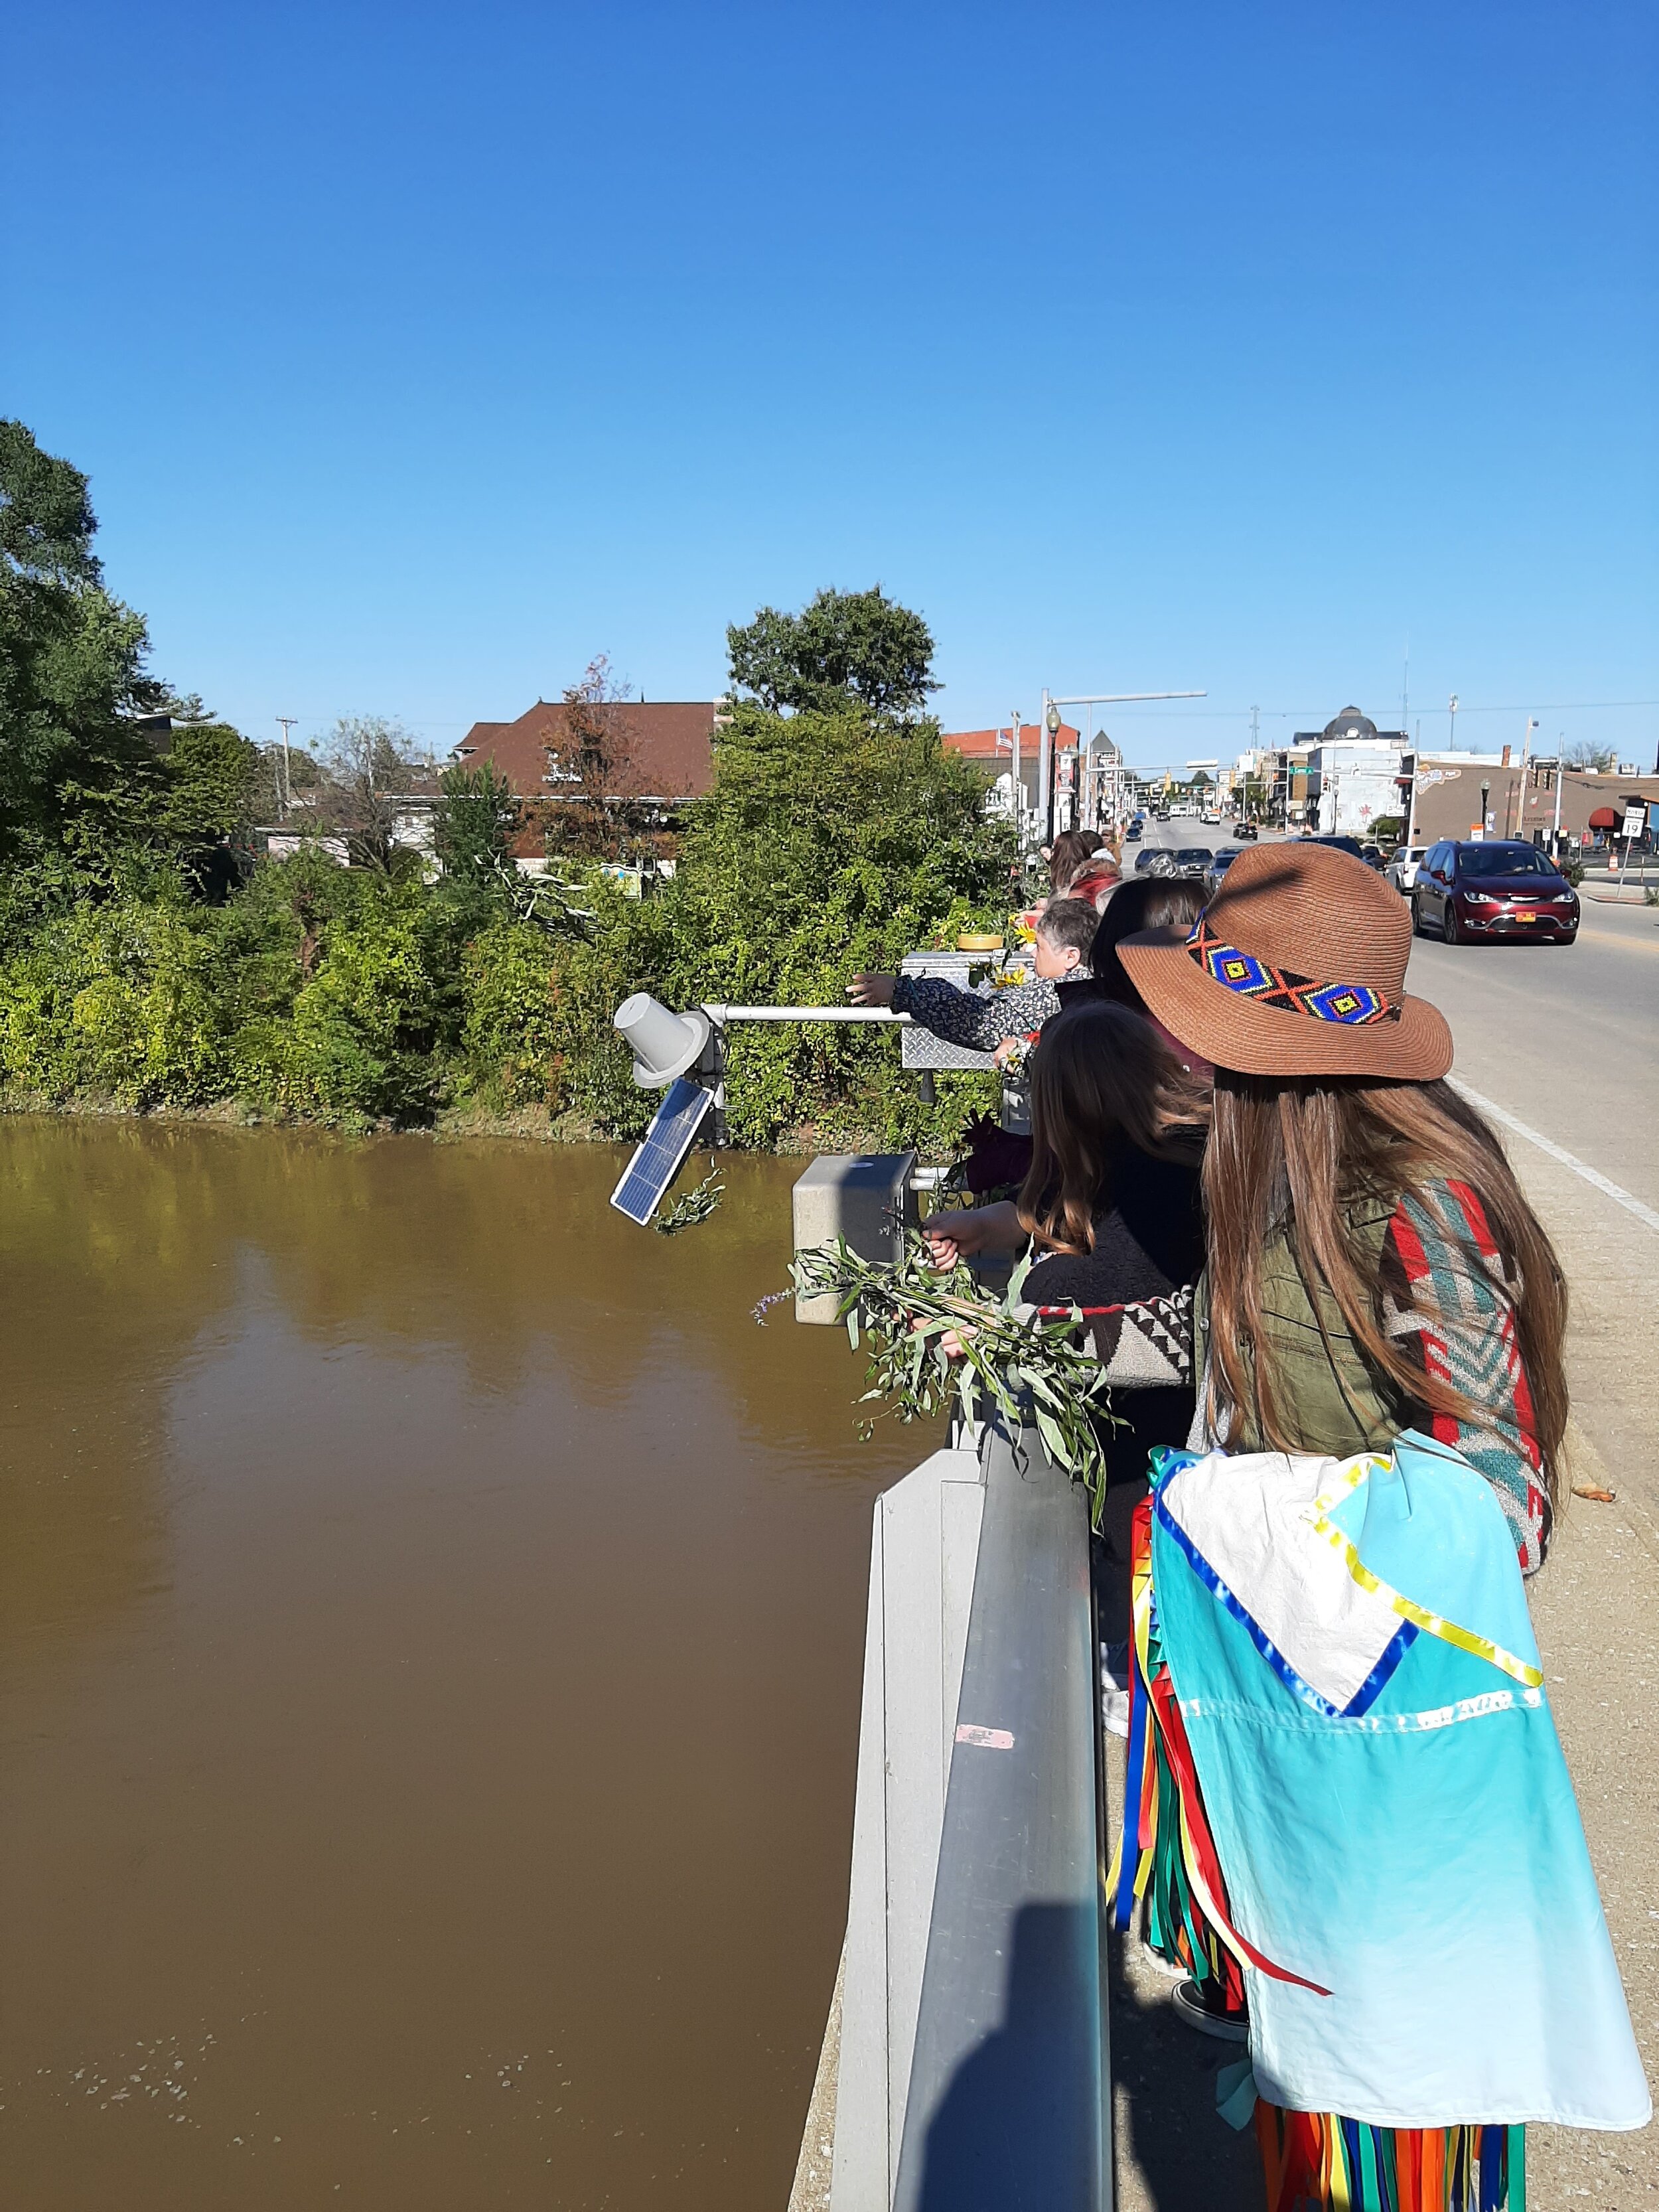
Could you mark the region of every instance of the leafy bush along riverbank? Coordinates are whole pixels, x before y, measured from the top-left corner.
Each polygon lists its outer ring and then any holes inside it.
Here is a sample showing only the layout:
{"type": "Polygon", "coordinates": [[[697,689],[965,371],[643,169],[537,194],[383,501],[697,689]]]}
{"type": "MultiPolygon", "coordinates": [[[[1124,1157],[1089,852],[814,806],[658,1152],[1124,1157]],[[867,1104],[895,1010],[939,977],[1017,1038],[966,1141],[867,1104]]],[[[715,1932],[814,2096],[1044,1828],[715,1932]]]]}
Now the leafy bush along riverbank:
{"type": "MultiPolygon", "coordinates": [[[[611,1018],[622,998],[643,987],[678,1008],[702,1000],[838,1005],[854,969],[891,969],[906,951],[1005,918],[1011,849],[1006,830],[986,818],[980,775],[943,746],[925,707],[931,641],[920,618],[874,593],[823,594],[799,617],[769,611],[728,636],[739,698],[717,745],[714,791],[684,810],[676,876],[650,899],[627,900],[596,870],[585,878],[579,921],[556,901],[536,900],[503,861],[514,815],[503,793],[471,770],[447,775],[436,829],[446,872],[428,883],[416,858],[355,832],[365,864],[344,867],[315,851],[287,861],[233,865],[253,818],[269,818],[272,757],[199,712],[158,752],[137,719],[179,704],[146,670],[143,621],[104,592],[82,477],[37,449],[22,425],[0,423],[0,1104],[234,1110],[365,1126],[543,1124],[562,1134],[637,1135],[654,1101],[636,1090],[611,1018]]],[[[765,1147],[805,1128],[822,1140],[947,1146],[971,1109],[991,1103],[989,1079],[941,1078],[937,1107],[922,1108],[890,1031],[827,1024],[738,1029],[727,1084],[733,1141],[765,1147]]]]}
{"type": "MultiPolygon", "coordinates": [[[[611,1016],[629,990],[646,987],[675,1006],[704,999],[835,1004],[852,969],[891,967],[905,951],[995,917],[1008,864],[1000,836],[981,820],[978,780],[941,746],[931,724],[872,729],[854,714],[781,718],[740,708],[719,752],[714,792],[690,811],[676,878],[649,901],[629,901],[596,875],[584,895],[594,918],[579,935],[523,918],[508,885],[491,872],[441,878],[343,868],[318,854],[264,865],[220,906],[204,903],[164,865],[138,887],[44,905],[0,953],[0,1073],[14,1102],[203,1108],[225,1100],[278,1115],[419,1126],[457,1107],[507,1118],[538,1109],[575,1133],[637,1134],[653,1103],[635,1088],[611,1016]]],[[[826,1135],[944,1145],[990,1093],[983,1079],[941,1079],[939,1105],[926,1109],[899,1073],[892,1035],[829,1025],[736,1030],[728,1083],[733,1140],[765,1146],[805,1124],[826,1135]]]]}

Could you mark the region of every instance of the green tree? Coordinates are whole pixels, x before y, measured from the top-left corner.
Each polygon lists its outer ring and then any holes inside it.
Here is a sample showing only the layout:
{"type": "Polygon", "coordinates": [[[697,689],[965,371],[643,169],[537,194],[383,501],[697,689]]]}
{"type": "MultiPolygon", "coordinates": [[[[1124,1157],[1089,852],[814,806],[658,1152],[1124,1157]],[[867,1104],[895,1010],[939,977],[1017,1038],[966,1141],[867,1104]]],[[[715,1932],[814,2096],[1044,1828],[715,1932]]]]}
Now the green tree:
{"type": "Polygon", "coordinates": [[[888,599],[878,586],[863,592],[822,589],[799,616],[763,606],[750,624],[728,628],[727,637],[732,682],[770,712],[831,711],[851,698],[882,718],[900,718],[919,713],[931,693],[941,688],[930,678],[934,641],[922,617],[888,599]]]}
{"type": "Polygon", "coordinates": [[[15,860],[66,842],[85,858],[106,860],[111,847],[147,829],[162,784],[155,754],[133,718],[161,712],[167,692],[145,669],[149,641],[143,619],[106,592],[92,544],[96,527],[84,475],[66,461],[43,453],[21,422],[0,420],[0,854],[15,860]]]}
{"type": "Polygon", "coordinates": [[[441,798],[434,815],[434,851],[448,876],[488,879],[505,865],[520,811],[509,780],[487,763],[475,767],[457,764],[444,770],[439,779],[441,798]]]}
{"type": "MultiPolygon", "coordinates": [[[[691,810],[675,879],[664,895],[639,903],[595,892],[596,942],[561,952],[558,1009],[570,1101],[599,1126],[629,1134],[648,1110],[609,1022],[621,997],[642,986],[681,1008],[703,1000],[840,1006],[847,977],[857,969],[893,969],[906,952],[1006,916],[1012,840],[1007,824],[986,814],[984,775],[945,747],[932,720],[893,726],[845,696],[834,714],[804,711],[787,719],[740,702],[716,752],[714,788],[691,810]]],[[[836,1133],[878,1132],[889,1141],[950,1136],[970,1105],[991,1103],[984,1079],[940,1079],[940,1108],[932,1115],[897,1077],[896,1039],[873,1026],[769,1025],[738,1026],[732,1031],[728,1122],[737,1141],[762,1146],[803,1123],[836,1133]]]]}
{"type": "Polygon", "coordinates": [[[176,726],[162,763],[162,790],[158,821],[168,839],[186,849],[218,844],[246,834],[251,819],[260,763],[258,749],[230,725],[210,721],[176,726]]]}

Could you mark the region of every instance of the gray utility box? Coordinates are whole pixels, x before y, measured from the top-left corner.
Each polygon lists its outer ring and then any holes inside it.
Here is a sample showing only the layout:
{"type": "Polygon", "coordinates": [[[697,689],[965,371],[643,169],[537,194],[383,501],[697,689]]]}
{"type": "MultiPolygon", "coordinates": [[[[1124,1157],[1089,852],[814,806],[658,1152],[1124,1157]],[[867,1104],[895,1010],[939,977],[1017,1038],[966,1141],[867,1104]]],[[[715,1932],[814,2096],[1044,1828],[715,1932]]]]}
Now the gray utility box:
{"type": "MultiPolygon", "coordinates": [[[[839,1237],[862,1259],[890,1263],[900,1256],[903,1228],[916,1225],[919,1212],[910,1185],[916,1154],[910,1151],[896,1156],[818,1156],[796,1182],[793,1194],[793,1246],[796,1252],[834,1245],[839,1237]]],[[[837,1298],[827,1293],[794,1300],[796,1319],[805,1323],[834,1324],[837,1298]]]]}
{"type": "MultiPolygon", "coordinates": [[[[951,1043],[913,1022],[902,1029],[902,1065],[907,1071],[989,1070],[994,1064],[991,1054],[951,1043]]],[[[900,970],[905,976],[938,978],[965,991],[975,982],[1002,973],[1005,955],[932,950],[903,957],[900,970]]],[[[1030,955],[1017,951],[1006,960],[1008,966],[1030,978],[1030,955]]]]}

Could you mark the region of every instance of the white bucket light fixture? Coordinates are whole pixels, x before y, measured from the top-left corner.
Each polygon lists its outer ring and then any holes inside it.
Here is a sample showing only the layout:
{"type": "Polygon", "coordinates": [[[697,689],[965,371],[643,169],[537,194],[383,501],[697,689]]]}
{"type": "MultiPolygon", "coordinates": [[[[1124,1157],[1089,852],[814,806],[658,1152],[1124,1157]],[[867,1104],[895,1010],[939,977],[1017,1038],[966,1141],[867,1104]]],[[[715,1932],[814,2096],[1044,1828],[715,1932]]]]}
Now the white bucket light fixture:
{"type": "Polygon", "coordinates": [[[629,1046],[634,1056],[633,1078],[639,1087],[661,1090],[692,1067],[702,1056],[711,1032],[710,1020],[701,1010],[678,1016],[647,993],[638,991],[625,1000],[613,1018],[613,1024],[629,1046]]]}

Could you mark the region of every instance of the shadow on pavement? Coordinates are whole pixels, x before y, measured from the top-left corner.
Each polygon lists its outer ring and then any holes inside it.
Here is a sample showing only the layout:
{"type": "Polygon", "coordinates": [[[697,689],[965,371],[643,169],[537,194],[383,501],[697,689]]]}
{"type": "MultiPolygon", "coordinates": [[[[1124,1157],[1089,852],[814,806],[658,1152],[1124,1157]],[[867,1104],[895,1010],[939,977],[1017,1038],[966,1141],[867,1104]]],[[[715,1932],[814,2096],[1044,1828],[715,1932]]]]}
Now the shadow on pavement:
{"type": "Polygon", "coordinates": [[[1208,2039],[1186,2026],[1169,2006],[1170,1981],[1138,1960],[1126,1961],[1127,1939],[1115,1936],[1110,1940],[1110,2020],[1117,2212],[1261,2212],[1264,2190],[1253,2130],[1235,2131],[1216,2112],[1216,2073],[1243,2055],[1240,2047],[1208,2039]]]}

